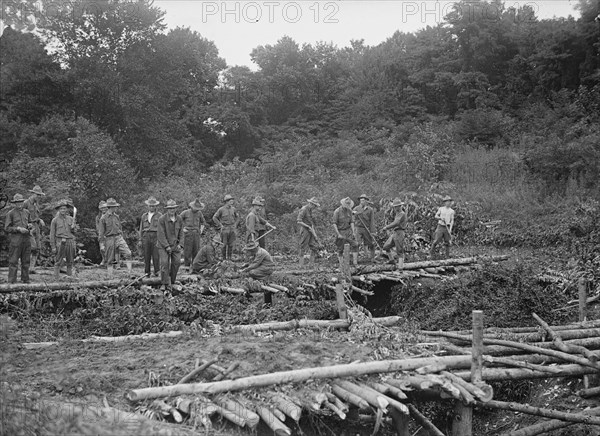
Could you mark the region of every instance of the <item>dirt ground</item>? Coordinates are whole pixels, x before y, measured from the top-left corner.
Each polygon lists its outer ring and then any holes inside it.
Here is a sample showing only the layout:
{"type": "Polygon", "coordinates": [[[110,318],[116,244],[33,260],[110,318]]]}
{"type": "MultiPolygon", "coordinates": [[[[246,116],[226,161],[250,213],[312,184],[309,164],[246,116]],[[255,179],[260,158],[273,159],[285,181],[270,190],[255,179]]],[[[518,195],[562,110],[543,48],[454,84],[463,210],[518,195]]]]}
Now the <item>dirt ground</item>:
{"type": "MultiPolygon", "coordinates": [[[[396,328],[381,330],[359,330],[352,332],[299,330],[290,332],[239,334],[228,333],[227,326],[211,322],[193,323],[178,337],[106,343],[102,342],[83,342],[69,332],[68,319],[50,335],[43,321],[38,325],[18,323],[3,317],[2,329],[0,384],[1,418],[0,434],[12,435],[47,434],[165,435],[194,434],[240,435],[248,433],[219,418],[212,419],[212,430],[194,430],[190,425],[156,421],[126,422],[117,419],[90,417],[85,408],[109,406],[128,412],[147,412],[153,409],[149,401],[133,405],[123,395],[131,389],[175,383],[194,368],[197,359],[206,360],[218,359],[218,365],[226,368],[235,361],[240,364],[233,374],[235,378],[256,374],[385,358],[432,355],[432,350],[418,345],[419,339],[409,324],[396,328]],[[22,343],[55,340],[59,343],[45,348],[27,349],[22,343]]],[[[342,421],[327,412],[305,415],[299,424],[290,425],[296,434],[371,435],[375,424],[364,417],[354,416],[342,421]]],[[[580,408],[595,406],[595,402],[583,402],[572,394],[580,382],[576,381],[554,382],[527,387],[543,405],[553,404],[548,397],[552,395],[558,408],[580,408]]],[[[533,419],[522,415],[481,412],[476,424],[477,434],[500,434],[524,422],[533,423],[533,419]]],[[[324,381],[292,386],[288,385],[229,394],[259,403],[266,400],[266,392],[324,388],[324,381]]],[[[228,297],[234,311],[265,311],[260,294],[243,301],[234,296],[228,297]]],[[[301,276],[303,280],[335,275],[335,260],[329,259],[312,273],[301,276]]],[[[77,280],[95,280],[104,278],[106,270],[81,268],[77,280]]],[[[291,301],[277,295],[267,317],[290,306],[291,301]]],[[[554,434],[597,435],[584,426],[577,426],[554,434]]],[[[297,263],[291,258],[279,258],[280,270],[298,270],[297,263]]],[[[50,280],[51,269],[41,269],[31,278],[34,282],[50,280]]],[[[559,267],[568,260],[551,258],[539,264],[559,267]]],[[[379,434],[393,434],[390,422],[384,419],[379,434]]],[[[536,254],[521,252],[510,260],[516,263],[536,254]]],[[[273,434],[262,422],[253,433],[258,434],[273,434]]],[[[476,249],[456,250],[459,255],[482,254],[476,249]]],[[[129,278],[124,267],[117,271],[117,277],[129,278]]],[[[206,378],[198,377],[195,381],[209,380],[215,374],[207,374],[206,378]]],[[[138,263],[134,275],[143,273],[138,263]]],[[[413,434],[420,435],[418,427],[413,427],[413,434]]],[[[295,311],[300,303],[296,299],[293,303],[295,311]]],[[[443,428],[443,417],[436,422],[443,428]]],[[[309,302],[318,306],[328,302],[309,302]]],[[[61,320],[59,311],[54,321],[61,320]]],[[[2,268],[3,281],[6,273],[2,268]]]]}

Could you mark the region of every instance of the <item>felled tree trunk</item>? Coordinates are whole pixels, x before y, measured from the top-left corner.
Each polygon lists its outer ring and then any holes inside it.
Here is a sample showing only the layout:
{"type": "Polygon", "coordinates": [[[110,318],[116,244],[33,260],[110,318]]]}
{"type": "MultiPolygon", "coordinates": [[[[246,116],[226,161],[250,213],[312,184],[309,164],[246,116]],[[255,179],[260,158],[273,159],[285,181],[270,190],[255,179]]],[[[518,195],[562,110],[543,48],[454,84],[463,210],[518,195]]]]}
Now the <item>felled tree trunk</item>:
{"type": "MultiPolygon", "coordinates": [[[[504,255],[495,256],[473,257],[423,261],[417,262],[405,263],[402,269],[407,270],[430,268],[446,266],[463,265],[467,265],[477,263],[481,261],[491,261],[495,262],[507,260],[509,256],[504,255]]],[[[396,265],[385,264],[383,265],[367,265],[354,268],[353,273],[356,274],[364,274],[383,271],[392,271],[396,270],[396,265]]]]}

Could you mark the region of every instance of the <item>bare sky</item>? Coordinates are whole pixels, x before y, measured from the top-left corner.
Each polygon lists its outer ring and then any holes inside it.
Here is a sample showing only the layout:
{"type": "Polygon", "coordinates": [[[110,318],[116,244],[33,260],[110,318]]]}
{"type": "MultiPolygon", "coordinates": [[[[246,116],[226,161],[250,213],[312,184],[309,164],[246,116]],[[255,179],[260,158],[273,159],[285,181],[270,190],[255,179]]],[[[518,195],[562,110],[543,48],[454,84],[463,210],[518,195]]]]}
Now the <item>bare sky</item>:
{"type": "MultiPolygon", "coordinates": [[[[364,39],[366,45],[376,45],[390,37],[396,31],[412,32],[428,25],[435,25],[443,21],[443,17],[451,10],[455,2],[446,0],[432,1],[386,0],[382,1],[350,0],[325,1],[307,0],[206,1],[202,0],[155,0],[154,4],[166,12],[165,21],[170,28],[189,27],[215,43],[221,56],[231,65],[245,65],[255,70],[256,66],[250,59],[251,50],[260,45],[274,44],[284,35],[290,36],[298,43],[330,42],[340,48],[349,46],[351,40],[364,39]]],[[[577,0],[507,0],[504,5],[511,7],[531,6],[539,18],[578,16],[574,8],[577,0]]],[[[484,13],[486,18],[494,20],[498,12],[492,7],[484,13]]]]}

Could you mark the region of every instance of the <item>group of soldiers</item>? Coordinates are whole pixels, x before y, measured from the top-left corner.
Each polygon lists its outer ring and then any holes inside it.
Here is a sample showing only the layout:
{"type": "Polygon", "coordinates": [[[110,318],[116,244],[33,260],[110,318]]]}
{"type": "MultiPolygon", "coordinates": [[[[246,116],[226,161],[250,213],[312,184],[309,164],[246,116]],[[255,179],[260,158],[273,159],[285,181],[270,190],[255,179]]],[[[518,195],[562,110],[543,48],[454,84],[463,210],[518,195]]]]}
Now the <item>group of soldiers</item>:
{"type": "MultiPolygon", "coordinates": [[[[205,206],[198,198],[188,204],[189,208],[178,214],[179,205],[173,200],[168,200],[164,206],[164,213],[158,212],[159,201],[153,196],[146,200],[147,211],[141,216],[138,242],[144,261],[144,272],[147,277],[160,275],[163,289],[169,289],[175,282],[182,262],[188,272],[212,277],[220,263],[217,254],[219,248],[223,261],[231,260],[237,238],[237,227],[242,217],[234,204],[234,197],[228,194],[224,196],[222,205],[211,218],[219,233],[209,236],[207,244],[201,245],[201,237],[208,226],[203,213],[205,206]]],[[[386,253],[390,262],[396,262],[401,269],[404,262],[404,243],[407,221],[404,201],[396,197],[390,204],[393,220],[380,230],[390,233],[383,247],[379,247],[376,237],[375,211],[369,197],[363,194],[359,198],[359,204],[355,207],[352,198],[346,197],[340,201],[340,206],[334,211],[332,220],[338,257],[341,264],[345,245],[349,245],[353,264],[358,264],[358,248],[361,243],[368,252],[369,261],[375,261],[375,245],[386,253]]],[[[7,214],[5,228],[10,237],[9,256],[9,283],[16,283],[18,262],[21,261],[21,282],[29,283],[30,264],[34,273],[40,246],[40,230],[45,224],[40,217],[39,198],[45,195],[39,186],[34,186],[28,199],[16,193],[12,201],[14,208],[7,214]]],[[[265,279],[273,273],[274,265],[272,257],[266,248],[266,235],[277,228],[266,219],[264,198],[256,196],[245,219],[246,236],[244,249],[249,261],[239,272],[258,280],[265,279]]],[[[100,202],[96,225],[103,265],[107,268],[108,276],[112,277],[121,260],[125,260],[128,272],[132,274],[132,253],[124,238],[120,218],[116,212],[120,204],[113,198],[100,202]]],[[[66,263],[67,275],[71,276],[76,250],[73,232],[76,228],[76,209],[69,199],[58,201],[55,207],[57,212],[50,225],[50,242],[55,259],[54,274],[58,279],[62,264],[66,263]]],[[[313,265],[322,245],[315,230],[313,210],[321,206],[316,197],[309,198],[298,213],[300,266],[304,266],[306,253],[310,260],[313,265]]],[[[438,244],[444,242],[448,257],[454,219],[451,197],[446,196],[436,214],[437,226],[430,251],[431,255],[438,244]]]]}

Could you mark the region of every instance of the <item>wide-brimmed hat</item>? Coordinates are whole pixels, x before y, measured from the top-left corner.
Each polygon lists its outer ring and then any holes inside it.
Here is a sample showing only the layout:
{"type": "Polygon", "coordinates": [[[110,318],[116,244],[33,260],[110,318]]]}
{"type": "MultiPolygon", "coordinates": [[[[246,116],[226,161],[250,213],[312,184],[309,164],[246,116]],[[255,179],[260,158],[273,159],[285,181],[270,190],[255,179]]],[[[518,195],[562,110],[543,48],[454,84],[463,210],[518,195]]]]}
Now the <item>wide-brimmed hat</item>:
{"type": "Polygon", "coordinates": [[[444,202],[449,201],[453,201],[452,197],[448,195],[447,195],[443,197],[442,201],[444,202]]]}
{"type": "Polygon", "coordinates": [[[394,207],[403,206],[404,204],[404,202],[399,198],[395,198],[392,203],[391,206],[394,207]]]}
{"type": "Polygon", "coordinates": [[[230,200],[234,199],[234,197],[228,194],[226,194],[223,199],[223,202],[226,202],[230,200]]]}
{"type": "Polygon", "coordinates": [[[212,242],[216,244],[223,244],[219,235],[216,235],[211,238],[212,242]]]}
{"type": "Polygon", "coordinates": [[[100,209],[107,208],[107,204],[106,201],[100,201],[98,207],[100,209]]]}
{"type": "Polygon", "coordinates": [[[144,201],[145,204],[149,206],[156,206],[160,204],[160,203],[154,196],[150,196],[147,200],[144,201]]]}
{"type": "Polygon", "coordinates": [[[74,206],[71,200],[69,199],[63,199],[59,200],[54,208],[54,209],[58,209],[63,206],[74,208],[74,206]]]}
{"type": "Polygon", "coordinates": [[[198,198],[195,199],[195,200],[189,203],[189,206],[192,208],[199,210],[201,210],[205,208],[205,204],[201,202],[200,202],[198,198]]]}
{"type": "Polygon", "coordinates": [[[16,193],[11,201],[13,203],[24,202],[25,200],[25,199],[22,195],[17,193],[17,195],[16,193]]]}
{"type": "Polygon", "coordinates": [[[44,193],[39,185],[35,185],[33,189],[29,190],[29,192],[32,192],[39,195],[44,196],[45,196],[45,193],[44,193]]]}
{"type": "Polygon", "coordinates": [[[311,203],[318,207],[320,207],[320,202],[319,204],[316,198],[317,197],[313,197],[309,199],[308,198],[307,202],[311,203]]]}
{"type": "Polygon", "coordinates": [[[349,197],[343,198],[345,199],[340,200],[340,204],[351,209],[354,207],[354,203],[352,199],[349,197]]]}
{"type": "Polygon", "coordinates": [[[362,194],[358,197],[359,201],[360,199],[364,199],[368,201],[370,201],[370,199],[366,194],[362,194]]]}
{"type": "Polygon", "coordinates": [[[174,200],[170,199],[166,202],[165,208],[168,209],[177,208],[178,206],[174,200]]]}
{"type": "Polygon", "coordinates": [[[120,206],[120,204],[116,202],[117,201],[113,198],[109,198],[106,202],[106,207],[116,207],[120,206]]]}
{"type": "Polygon", "coordinates": [[[243,250],[248,251],[254,250],[255,249],[259,247],[259,243],[255,241],[249,241],[243,249],[243,250]]]}

